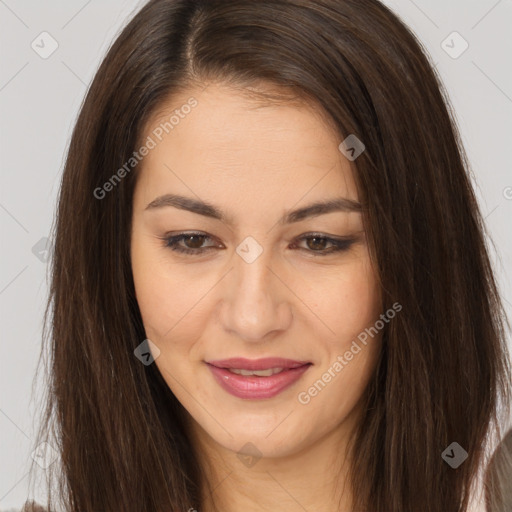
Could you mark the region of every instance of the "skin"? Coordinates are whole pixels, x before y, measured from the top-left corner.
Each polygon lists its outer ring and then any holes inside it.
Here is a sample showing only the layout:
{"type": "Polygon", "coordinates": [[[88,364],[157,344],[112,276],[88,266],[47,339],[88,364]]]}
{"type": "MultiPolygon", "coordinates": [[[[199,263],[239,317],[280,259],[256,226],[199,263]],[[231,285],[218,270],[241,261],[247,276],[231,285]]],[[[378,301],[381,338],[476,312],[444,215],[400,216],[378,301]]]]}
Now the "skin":
{"type": "Polygon", "coordinates": [[[200,512],[214,510],[213,501],[223,512],[274,510],[278,502],[280,511],[317,511],[348,510],[351,502],[347,465],[351,453],[346,444],[358,421],[362,395],[375,368],[380,348],[380,335],[373,337],[324,388],[305,405],[297,398],[325,373],[365,328],[373,325],[381,313],[381,296],[370,260],[361,212],[335,211],[283,226],[277,222],[285,212],[319,201],[340,197],[359,201],[352,165],[337,148],[341,140],[323,116],[309,105],[260,103],[243,91],[221,83],[210,83],[206,89],[191,89],[169,100],[148,123],[144,140],[161,121],[193,95],[199,104],[172,129],[141,162],[134,196],[131,247],[132,265],[136,294],[148,338],[161,350],[154,363],[189,415],[189,427],[214,494],[206,491],[200,512]],[[314,363],[295,384],[271,399],[244,400],[231,395],[218,385],[204,361],[235,357],[282,357],[314,363]],[[145,209],[158,196],[172,193],[206,201],[227,212],[230,223],[169,206],[145,209]],[[200,256],[175,253],[166,244],[165,237],[189,231],[199,231],[211,238],[187,244],[191,247],[215,246],[200,256]],[[348,249],[323,256],[315,254],[330,247],[298,238],[314,231],[330,237],[351,237],[356,240],[348,249]],[[235,250],[248,235],[255,239],[264,252],[249,264],[235,250]],[[262,454],[250,465],[236,454],[249,442],[262,454]]]}

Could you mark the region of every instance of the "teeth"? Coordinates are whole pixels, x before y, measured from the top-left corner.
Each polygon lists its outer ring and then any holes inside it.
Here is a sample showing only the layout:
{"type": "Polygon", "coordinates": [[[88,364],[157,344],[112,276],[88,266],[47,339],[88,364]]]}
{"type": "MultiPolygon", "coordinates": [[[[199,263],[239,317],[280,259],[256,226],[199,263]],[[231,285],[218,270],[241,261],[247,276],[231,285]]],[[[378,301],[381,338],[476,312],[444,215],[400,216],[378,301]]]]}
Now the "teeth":
{"type": "Polygon", "coordinates": [[[253,376],[268,377],[275,374],[282,372],[284,368],[272,368],[264,370],[251,370],[239,369],[229,368],[228,370],[233,373],[240,375],[247,376],[253,376]]]}

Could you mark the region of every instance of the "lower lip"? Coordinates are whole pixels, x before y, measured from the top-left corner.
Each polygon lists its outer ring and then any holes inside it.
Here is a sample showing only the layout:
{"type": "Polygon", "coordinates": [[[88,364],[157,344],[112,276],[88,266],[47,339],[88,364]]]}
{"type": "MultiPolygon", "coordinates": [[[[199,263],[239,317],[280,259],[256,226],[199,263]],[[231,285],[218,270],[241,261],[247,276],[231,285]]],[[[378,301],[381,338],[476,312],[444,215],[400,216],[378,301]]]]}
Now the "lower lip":
{"type": "Polygon", "coordinates": [[[286,370],[268,377],[246,376],[236,374],[226,369],[214,366],[207,363],[207,364],[213,375],[222,388],[234,396],[243,399],[267,399],[275,396],[296,382],[312,364],[307,364],[300,367],[286,370]]]}

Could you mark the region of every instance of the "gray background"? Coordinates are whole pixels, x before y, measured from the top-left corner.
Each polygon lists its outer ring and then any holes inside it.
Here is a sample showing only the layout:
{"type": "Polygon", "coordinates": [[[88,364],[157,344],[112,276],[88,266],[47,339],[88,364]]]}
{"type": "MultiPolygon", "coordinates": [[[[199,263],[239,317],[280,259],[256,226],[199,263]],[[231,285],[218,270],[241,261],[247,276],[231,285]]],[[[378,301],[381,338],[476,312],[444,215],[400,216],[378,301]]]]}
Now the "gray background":
{"type": "MultiPolygon", "coordinates": [[[[33,396],[31,387],[41,343],[42,316],[47,290],[45,246],[52,222],[64,158],[74,121],[86,89],[112,40],[142,3],[134,1],[64,0],[39,1],[0,0],[0,69],[1,169],[0,224],[2,243],[0,274],[0,293],[2,336],[0,419],[0,511],[21,506],[28,496],[28,462],[34,449],[34,412],[39,401],[41,383],[33,396]],[[41,32],[48,32],[58,44],[56,51],[44,60],[31,46],[33,42],[39,52],[51,50],[51,40],[41,32]]],[[[512,0],[433,0],[386,0],[387,4],[414,30],[431,56],[449,92],[472,167],[478,196],[495,248],[492,253],[507,311],[511,315],[512,238],[509,233],[512,214],[511,132],[512,122],[512,75],[506,61],[511,55],[512,0]],[[465,46],[464,39],[470,47],[458,56],[465,46]]],[[[35,498],[45,498],[42,488],[35,498]]]]}

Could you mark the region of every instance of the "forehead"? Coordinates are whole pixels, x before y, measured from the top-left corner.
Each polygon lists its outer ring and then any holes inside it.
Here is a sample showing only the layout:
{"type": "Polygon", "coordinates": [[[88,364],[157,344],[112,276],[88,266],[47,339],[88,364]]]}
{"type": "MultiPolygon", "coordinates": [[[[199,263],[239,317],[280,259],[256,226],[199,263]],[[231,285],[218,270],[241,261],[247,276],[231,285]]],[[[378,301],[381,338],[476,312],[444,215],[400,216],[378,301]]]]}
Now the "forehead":
{"type": "Polygon", "coordinates": [[[155,144],[142,161],[140,181],[154,193],[160,192],[178,177],[197,194],[211,191],[242,195],[249,189],[269,194],[293,190],[302,195],[314,190],[325,196],[325,192],[342,193],[345,197],[358,200],[351,164],[338,149],[341,140],[335,129],[320,109],[313,104],[299,101],[266,101],[250,92],[217,83],[206,87],[187,90],[173,96],[160,106],[147,124],[142,140],[151,137],[155,144]]]}

